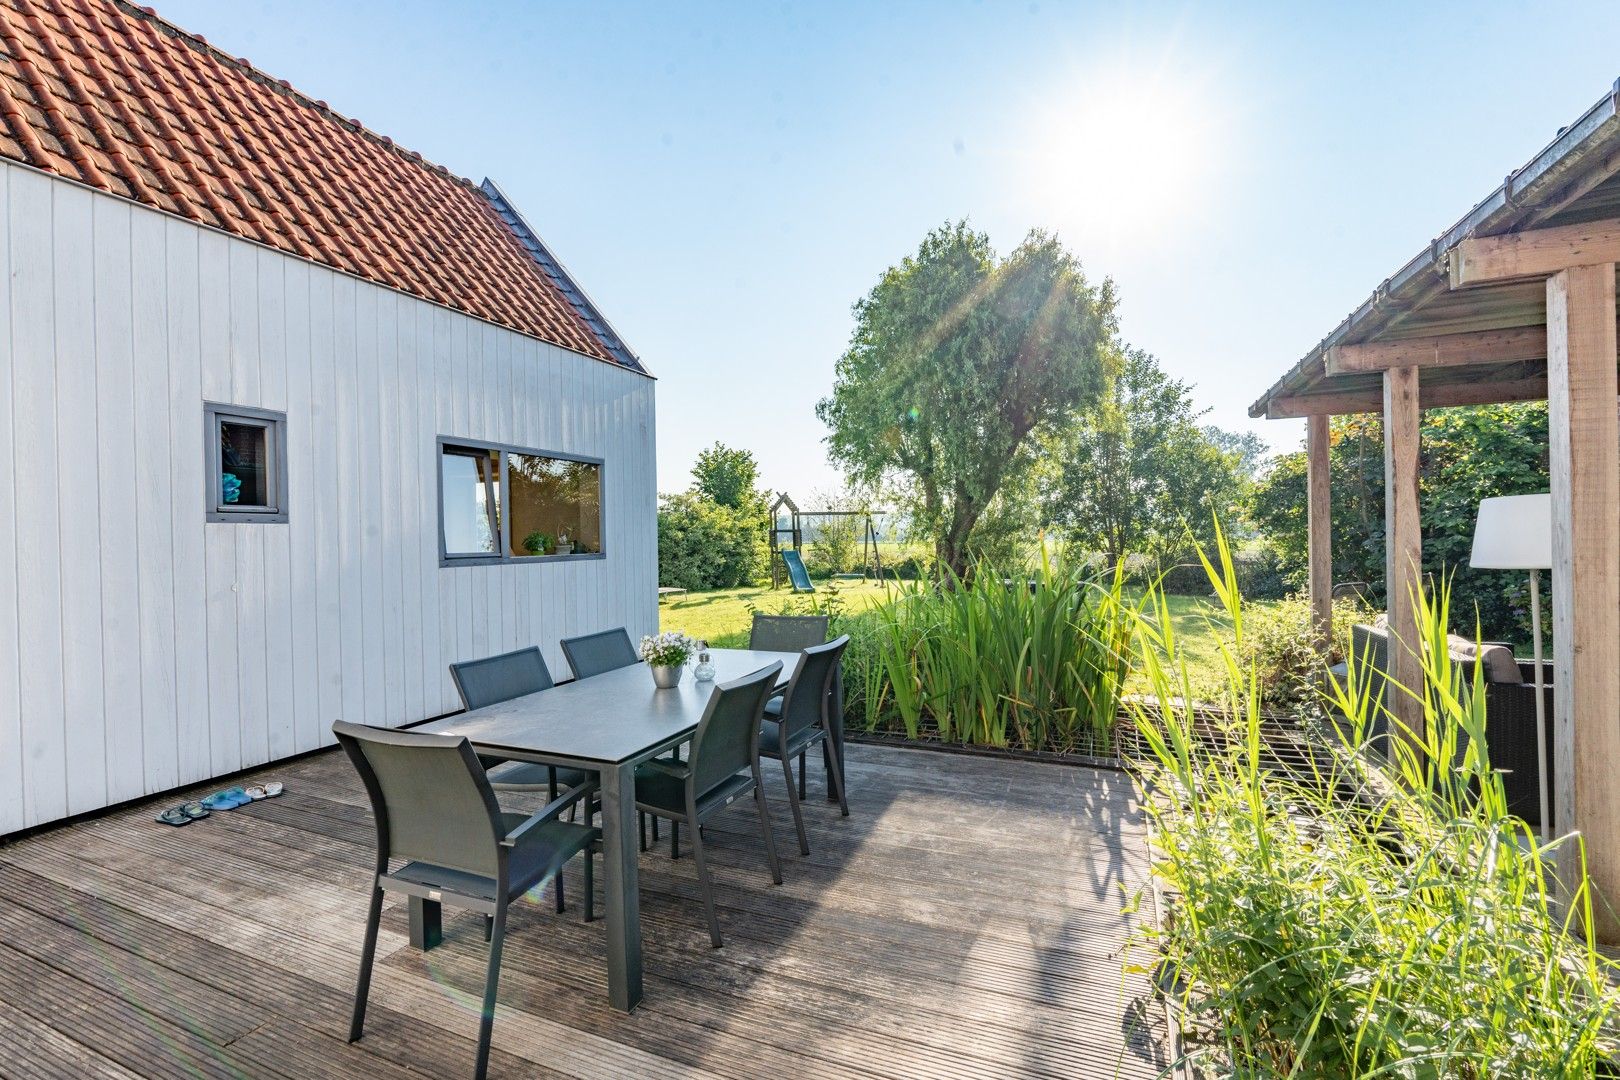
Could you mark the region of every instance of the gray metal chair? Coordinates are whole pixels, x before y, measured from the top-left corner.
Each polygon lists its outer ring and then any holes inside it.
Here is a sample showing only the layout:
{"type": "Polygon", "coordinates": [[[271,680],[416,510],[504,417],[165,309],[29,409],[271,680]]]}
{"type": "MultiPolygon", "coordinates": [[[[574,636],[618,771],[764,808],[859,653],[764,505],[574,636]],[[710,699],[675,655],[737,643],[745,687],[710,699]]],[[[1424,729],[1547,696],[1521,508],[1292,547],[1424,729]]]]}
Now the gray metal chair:
{"type": "MultiPolygon", "coordinates": [[[[825,615],[793,616],[757,614],[753,615],[748,648],[761,651],[796,652],[825,643],[829,632],[830,618],[825,615]]],[[[777,693],[769,700],[765,710],[768,717],[779,717],[781,710],[781,694],[777,693]]]]}
{"type": "MultiPolygon", "coordinates": [[[[829,617],[824,615],[799,616],[755,614],[750,635],[750,649],[772,651],[798,651],[825,643],[829,632],[829,617]]],[[[838,753],[838,767],[842,779],[841,739],[841,735],[823,742],[824,767],[830,770],[834,763],[834,751],[838,753]]],[[[841,713],[842,705],[841,668],[832,685],[830,707],[836,715],[841,713]]],[[[768,719],[780,719],[783,699],[779,693],[767,702],[765,712],[768,719]]],[[[801,752],[798,790],[800,801],[805,798],[806,789],[804,756],[801,752]]],[[[827,795],[829,800],[834,799],[834,791],[830,786],[827,795]]]]}
{"type": "Polygon", "coordinates": [[[831,642],[802,650],[800,663],[783,696],[779,715],[762,719],[761,755],[781,760],[802,854],[809,855],[809,848],[800,805],[804,797],[805,753],[809,747],[819,742],[823,745],[827,777],[836,792],[842,816],[848,816],[849,811],[844,789],[842,752],[831,737],[832,719],[830,713],[833,687],[849,637],[845,634],[831,642]],[[799,760],[798,787],[796,791],[792,765],[794,756],[799,760]]]}
{"type": "Polygon", "coordinates": [[[690,827],[699,883],[713,947],[722,945],[701,833],[702,823],[751,792],[759,815],[771,877],[775,884],[782,883],[760,771],[759,750],[762,710],[765,698],[776,685],[783,664],[776,662],[750,675],[715,686],[692,740],[689,761],[655,760],[638,767],[636,774],[636,802],[638,811],[672,821],[672,853],[678,854],[678,825],[683,822],[690,827]]]}
{"type": "MultiPolygon", "coordinates": [[[[481,659],[450,664],[450,671],[464,707],[473,710],[551,688],[554,684],[540,650],[530,647],[481,659]]],[[[492,785],[497,791],[518,792],[546,791],[549,798],[556,799],[562,790],[586,784],[594,787],[597,781],[595,774],[583,770],[482,757],[492,785]]]]}
{"type": "Polygon", "coordinates": [[[749,649],[763,651],[794,652],[826,642],[829,629],[829,616],[823,615],[802,616],[755,614],[752,620],[749,642],[749,649]]]}
{"type": "Polygon", "coordinates": [[[338,721],[332,729],[364,782],[377,826],[378,848],[349,1040],[357,1042],[362,1033],[385,891],[404,893],[424,905],[424,919],[437,923],[441,903],[483,912],[490,947],[474,1075],[483,1078],[487,1069],[494,1010],[509,904],[554,876],[560,885],[562,867],[577,854],[585,853],[585,918],[593,919],[591,851],[599,839],[599,830],[558,820],[560,812],[584,795],[576,788],[531,816],[503,812],[469,742],[465,738],[372,728],[338,721]],[[404,865],[390,871],[391,860],[404,860],[404,865]]]}
{"type": "Polygon", "coordinates": [[[579,679],[588,678],[608,671],[638,663],[639,657],[625,628],[620,628],[561,640],[561,646],[575,677],[579,679]]]}

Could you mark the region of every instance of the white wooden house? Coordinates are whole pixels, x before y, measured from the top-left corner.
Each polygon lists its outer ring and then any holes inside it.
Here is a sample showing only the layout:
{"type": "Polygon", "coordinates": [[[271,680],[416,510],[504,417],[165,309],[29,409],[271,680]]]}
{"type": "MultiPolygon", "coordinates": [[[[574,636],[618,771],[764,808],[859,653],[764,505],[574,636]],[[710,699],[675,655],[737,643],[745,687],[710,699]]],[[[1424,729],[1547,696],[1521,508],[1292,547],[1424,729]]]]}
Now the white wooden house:
{"type": "Polygon", "coordinates": [[[560,637],[615,626],[650,633],[657,623],[653,379],[494,185],[467,182],[145,11],[112,0],[0,0],[0,835],[325,746],[334,718],[399,727],[459,708],[447,664],[534,643],[561,675],[560,637]]]}

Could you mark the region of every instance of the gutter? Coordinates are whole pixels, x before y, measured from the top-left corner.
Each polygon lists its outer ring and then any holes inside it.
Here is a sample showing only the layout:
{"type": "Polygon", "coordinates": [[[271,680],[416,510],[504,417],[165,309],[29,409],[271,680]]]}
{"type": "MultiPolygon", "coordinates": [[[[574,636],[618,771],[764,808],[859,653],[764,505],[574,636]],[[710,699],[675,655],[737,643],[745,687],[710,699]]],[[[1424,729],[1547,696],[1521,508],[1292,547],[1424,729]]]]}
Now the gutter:
{"type": "Polygon", "coordinates": [[[485,178],[479,188],[501,218],[514,233],[536,263],[562,294],[565,299],[621,366],[645,375],[651,375],[637,356],[625,343],[594,302],[541,239],[492,179],[485,178]]]}
{"type": "Polygon", "coordinates": [[[1620,82],[1618,78],[1608,93],[1522,167],[1507,176],[1501,185],[1381,284],[1368,298],[1250,407],[1249,416],[1263,419],[1270,399],[1287,394],[1321,367],[1326,350],[1353,337],[1361,339],[1381,331],[1412,309],[1426,287],[1444,289],[1449,251],[1468,237],[1499,234],[1536,219],[1539,212],[1562,197],[1580,196],[1579,182],[1598,170],[1615,168],[1608,156],[1620,143],[1620,82]]]}

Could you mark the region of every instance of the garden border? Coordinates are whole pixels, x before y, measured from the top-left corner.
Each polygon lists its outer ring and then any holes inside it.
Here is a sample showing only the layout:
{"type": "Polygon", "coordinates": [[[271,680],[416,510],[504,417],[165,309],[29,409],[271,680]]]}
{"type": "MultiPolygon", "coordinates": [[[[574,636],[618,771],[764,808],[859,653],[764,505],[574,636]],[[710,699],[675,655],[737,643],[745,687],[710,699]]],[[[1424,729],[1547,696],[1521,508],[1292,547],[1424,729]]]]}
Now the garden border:
{"type": "Polygon", "coordinates": [[[851,732],[846,728],[843,741],[896,748],[926,750],[944,753],[1106,769],[1123,772],[1129,771],[1119,756],[1099,756],[1072,752],[1044,751],[949,742],[938,739],[913,739],[907,736],[883,732],[851,732]]]}

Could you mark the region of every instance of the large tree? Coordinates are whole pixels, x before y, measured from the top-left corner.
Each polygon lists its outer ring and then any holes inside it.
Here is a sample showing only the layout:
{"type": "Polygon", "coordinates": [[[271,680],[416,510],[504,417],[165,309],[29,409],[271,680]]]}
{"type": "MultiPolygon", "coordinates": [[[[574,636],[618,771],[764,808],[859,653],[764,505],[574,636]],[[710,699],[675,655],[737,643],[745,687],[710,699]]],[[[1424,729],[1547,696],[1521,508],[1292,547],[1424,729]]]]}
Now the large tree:
{"type": "Polygon", "coordinates": [[[830,427],[829,453],[860,487],[888,484],[907,502],[914,525],[933,538],[937,560],[959,574],[966,571],[976,527],[1008,479],[1030,468],[1036,438],[1061,427],[1100,398],[1109,380],[1116,326],[1112,283],[1090,284],[1077,261],[1050,235],[1035,230],[1005,259],[998,258],[985,235],[960,222],[930,232],[915,255],[888,269],[870,293],[855,305],[856,327],[849,347],[837,363],[833,393],[817,405],[818,416],[830,427]]]}
{"type": "Polygon", "coordinates": [[[1150,353],[1133,348],[1125,352],[1122,371],[1101,403],[1051,442],[1057,474],[1046,495],[1047,520],[1061,526],[1072,541],[1103,551],[1110,561],[1138,553],[1162,562],[1185,555],[1190,541],[1208,541],[1215,513],[1233,530],[1232,509],[1241,503],[1247,481],[1243,457],[1248,444],[1216,429],[1199,426],[1203,412],[1194,405],[1189,385],[1168,376],[1150,353]]]}
{"type": "Polygon", "coordinates": [[[729,447],[717,441],[712,447],[700,451],[693,468],[693,490],[719,505],[740,510],[753,511],[757,505],[763,509],[764,498],[756,489],[758,474],[758,463],[752,451],[729,447]]]}

